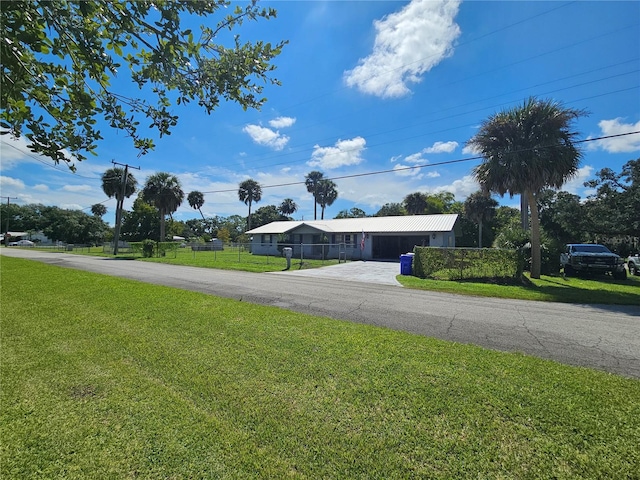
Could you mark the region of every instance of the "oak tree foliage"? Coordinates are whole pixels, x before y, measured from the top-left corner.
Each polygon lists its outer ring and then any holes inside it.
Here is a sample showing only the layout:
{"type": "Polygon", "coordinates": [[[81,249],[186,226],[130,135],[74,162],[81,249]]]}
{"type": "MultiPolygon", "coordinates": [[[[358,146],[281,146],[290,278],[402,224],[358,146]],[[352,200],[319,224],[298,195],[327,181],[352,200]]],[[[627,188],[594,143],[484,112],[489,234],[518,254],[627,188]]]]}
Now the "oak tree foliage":
{"type": "Polygon", "coordinates": [[[243,42],[235,31],[246,21],[275,18],[275,9],[258,7],[256,0],[240,4],[232,10],[228,1],[146,0],[98,0],[92,1],[30,0],[1,2],[0,15],[2,72],[0,78],[0,118],[1,132],[15,137],[27,137],[29,150],[75,168],[73,162],[86,159],[86,153],[96,154],[97,143],[102,137],[97,122],[102,122],[127,134],[141,155],[154,148],[153,138],[141,130],[148,125],[161,136],[169,134],[178,121],[172,106],[194,102],[209,114],[223,101],[236,102],[244,108],[260,108],[266,100],[262,95],[265,84],[280,84],[271,74],[275,67],[272,62],[286,42],[273,44],[261,41],[243,42]],[[139,96],[130,96],[131,87],[123,90],[123,77],[138,87],[139,96]],[[208,23],[194,30],[192,17],[208,23]]]}

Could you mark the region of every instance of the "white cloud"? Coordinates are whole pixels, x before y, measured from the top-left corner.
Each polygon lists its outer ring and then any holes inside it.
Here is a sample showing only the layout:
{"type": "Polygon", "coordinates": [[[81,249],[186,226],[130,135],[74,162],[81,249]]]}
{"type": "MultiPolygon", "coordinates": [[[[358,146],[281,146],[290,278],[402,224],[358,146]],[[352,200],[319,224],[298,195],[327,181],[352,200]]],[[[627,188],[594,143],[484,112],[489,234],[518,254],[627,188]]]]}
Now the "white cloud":
{"type": "Polygon", "coordinates": [[[312,158],[306,165],[328,169],[333,169],[349,165],[356,165],[364,161],[361,155],[365,148],[366,142],[364,138],[358,136],[352,139],[346,140],[338,140],[334,147],[321,147],[316,145],[312,154],[312,158]]]}
{"type": "Polygon", "coordinates": [[[44,192],[49,191],[49,187],[47,185],[43,184],[38,184],[34,186],[33,185],[32,189],[38,191],[40,191],[44,192]]]}
{"type": "Polygon", "coordinates": [[[393,169],[395,174],[399,176],[408,177],[415,177],[416,179],[420,179],[423,177],[422,172],[420,168],[412,168],[409,166],[401,164],[396,164],[393,169]]]}
{"type": "Polygon", "coordinates": [[[62,209],[75,210],[82,210],[84,207],[81,205],[77,203],[64,203],[58,206],[62,209]]]}
{"type": "Polygon", "coordinates": [[[269,125],[274,128],[284,128],[292,126],[296,121],[296,118],[290,117],[277,117],[276,119],[269,121],[269,125]]]}
{"type": "Polygon", "coordinates": [[[461,200],[480,189],[479,185],[472,175],[467,175],[460,179],[454,181],[448,185],[439,186],[434,189],[434,193],[445,192],[449,192],[453,193],[457,200],[461,200]]]}
{"type": "Polygon", "coordinates": [[[404,195],[417,189],[414,177],[406,177],[383,175],[374,175],[364,178],[352,178],[342,179],[338,181],[339,199],[345,200],[359,206],[369,213],[375,213],[384,203],[401,202],[404,195]]]}
{"type": "Polygon", "coordinates": [[[452,153],[457,148],[459,144],[455,141],[441,142],[439,141],[434,143],[432,147],[428,147],[423,150],[423,153],[431,154],[436,153],[452,153]]]}
{"type": "Polygon", "coordinates": [[[282,135],[277,131],[258,125],[248,124],[242,130],[249,135],[256,144],[267,146],[275,150],[282,150],[289,140],[289,136],[282,135]]]}
{"type": "Polygon", "coordinates": [[[470,155],[477,156],[481,155],[481,150],[478,148],[473,146],[467,145],[469,146],[465,146],[462,150],[462,153],[466,155],[470,155]]]}
{"type": "Polygon", "coordinates": [[[422,157],[422,153],[420,152],[421,153],[417,153],[409,155],[404,159],[405,162],[409,163],[418,164],[425,163],[428,161],[422,157]]]}
{"type": "Polygon", "coordinates": [[[4,176],[0,176],[0,188],[4,194],[8,188],[12,190],[18,189],[23,190],[25,187],[24,181],[10,177],[4,176]]]}
{"type": "Polygon", "coordinates": [[[18,139],[13,139],[7,134],[1,136],[0,147],[0,157],[2,161],[2,167],[4,171],[15,166],[16,162],[28,156],[27,151],[26,143],[22,137],[18,139]]]}
{"type": "Polygon", "coordinates": [[[87,185],[66,185],[61,189],[68,192],[89,192],[95,190],[95,187],[94,187],[87,185]]]}
{"type": "Polygon", "coordinates": [[[412,177],[416,179],[429,178],[436,178],[440,176],[439,172],[433,171],[426,171],[422,168],[412,168],[411,166],[400,164],[394,165],[394,173],[399,176],[412,177]]]}
{"type": "Polygon", "coordinates": [[[453,44],[461,32],[454,19],[458,12],[459,0],[413,0],[401,10],[374,22],[376,37],[372,53],[368,57],[359,60],[358,66],[344,74],[345,82],[349,86],[358,88],[362,92],[386,98],[401,97],[411,92],[406,84],[420,82],[424,73],[430,70],[453,52],[453,44]]]}
{"type": "Polygon", "coordinates": [[[578,169],[575,177],[565,183],[561,188],[562,191],[564,191],[581,196],[585,194],[584,182],[592,178],[592,174],[594,169],[592,166],[585,166],[578,169]]]}
{"type": "MultiPolygon", "coordinates": [[[[594,148],[599,148],[610,153],[618,153],[640,151],[640,134],[635,134],[596,141],[594,148]]],[[[640,131],[640,120],[634,124],[622,123],[622,118],[617,118],[610,120],[601,120],[598,124],[601,130],[601,136],[615,135],[638,131],[640,131]]]]}
{"type": "MultiPolygon", "coordinates": [[[[427,164],[430,162],[422,155],[426,154],[449,153],[453,152],[457,148],[458,144],[456,141],[442,142],[438,141],[433,144],[433,146],[425,148],[419,152],[408,155],[403,159],[404,162],[416,165],[427,164]]],[[[394,163],[402,159],[402,155],[391,157],[391,162],[394,163]]]]}

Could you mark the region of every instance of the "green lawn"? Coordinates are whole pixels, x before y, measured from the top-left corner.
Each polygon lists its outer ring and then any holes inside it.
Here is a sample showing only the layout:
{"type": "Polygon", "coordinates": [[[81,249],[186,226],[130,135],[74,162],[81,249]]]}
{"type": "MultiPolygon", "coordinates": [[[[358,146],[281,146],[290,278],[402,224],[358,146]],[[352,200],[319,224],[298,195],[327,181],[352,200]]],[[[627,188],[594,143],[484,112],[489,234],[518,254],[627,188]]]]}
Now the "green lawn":
{"type": "Polygon", "coordinates": [[[0,422],[0,471],[2,478],[448,478],[637,478],[640,468],[640,381],[517,354],[508,354],[378,328],[294,313],[289,311],[52,266],[3,256],[0,267],[2,293],[0,368],[2,382],[0,422]]]}
{"type": "MultiPolygon", "coordinates": [[[[143,258],[139,255],[134,255],[130,253],[119,253],[118,257],[150,262],[230,270],[237,270],[255,272],[266,272],[281,271],[286,269],[286,259],[281,256],[274,256],[254,255],[244,248],[232,247],[225,247],[224,251],[193,251],[189,248],[180,248],[161,257],[143,258]]],[[[339,260],[319,260],[292,258],[291,263],[291,269],[300,269],[315,268],[337,264],[339,260]]],[[[105,253],[102,247],[81,247],[68,252],[60,249],[59,252],[96,256],[113,257],[112,252],[105,253]]],[[[44,251],[51,251],[51,249],[43,248],[37,248],[44,251]]]]}
{"type": "Polygon", "coordinates": [[[588,278],[553,276],[542,275],[540,279],[532,279],[528,276],[518,285],[475,281],[455,281],[422,279],[410,276],[397,276],[401,284],[411,288],[467,295],[542,301],[594,304],[640,305],[640,277],[629,277],[625,280],[615,280],[610,277],[598,276],[588,278]]]}

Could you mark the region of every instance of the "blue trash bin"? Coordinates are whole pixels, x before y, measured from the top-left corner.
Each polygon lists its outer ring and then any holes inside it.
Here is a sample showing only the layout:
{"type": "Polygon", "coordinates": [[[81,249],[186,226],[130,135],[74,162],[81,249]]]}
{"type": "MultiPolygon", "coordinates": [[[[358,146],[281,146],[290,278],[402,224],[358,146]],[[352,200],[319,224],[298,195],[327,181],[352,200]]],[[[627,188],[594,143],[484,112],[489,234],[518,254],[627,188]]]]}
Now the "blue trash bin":
{"type": "Polygon", "coordinates": [[[412,275],[412,265],[413,255],[406,254],[400,256],[400,271],[401,275],[412,275]]]}

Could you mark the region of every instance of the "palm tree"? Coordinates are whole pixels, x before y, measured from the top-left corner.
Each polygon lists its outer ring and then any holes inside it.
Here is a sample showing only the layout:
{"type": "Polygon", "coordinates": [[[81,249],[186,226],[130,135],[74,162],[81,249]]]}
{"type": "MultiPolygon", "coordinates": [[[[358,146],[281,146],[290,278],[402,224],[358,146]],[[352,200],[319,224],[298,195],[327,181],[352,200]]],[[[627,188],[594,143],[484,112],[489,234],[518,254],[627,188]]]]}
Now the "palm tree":
{"type": "Polygon", "coordinates": [[[572,130],[572,122],[587,112],[566,108],[560,103],[550,100],[540,100],[532,97],[525,101],[523,105],[497,113],[482,122],[477,134],[467,142],[467,145],[479,150],[484,158],[481,164],[473,169],[473,175],[480,184],[483,190],[493,192],[503,196],[507,193],[512,197],[518,193],[527,199],[531,213],[531,278],[539,278],[541,264],[539,215],[536,196],[544,187],[559,188],[577,172],[582,154],[575,144],[578,133],[572,130]]]}
{"type": "Polygon", "coordinates": [[[417,215],[424,214],[426,208],[428,204],[425,194],[420,192],[416,192],[407,195],[404,199],[403,202],[405,209],[409,215],[417,215]]]}
{"type": "Polygon", "coordinates": [[[338,192],[336,188],[336,184],[332,181],[328,179],[323,179],[318,182],[316,190],[316,199],[317,203],[321,206],[321,219],[324,219],[324,212],[326,207],[332,205],[338,197],[338,192]]]}
{"type": "Polygon", "coordinates": [[[175,176],[164,172],[160,172],[148,177],[142,192],[143,197],[145,201],[153,205],[158,209],[160,217],[160,241],[165,241],[165,218],[167,214],[172,215],[178,208],[181,204],[184,198],[184,194],[179,179],[175,176]]]}
{"type": "Polygon", "coordinates": [[[100,217],[104,216],[107,212],[107,208],[101,203],[98,203],[91,206],[91,211],[94,216],[100,217]]]}
{"type": "MultiPolygon", "coordinates": [[[[105,194],[110,198],[115,198],[120,201],[122,193],[124,169],[116,167],[106,170],[101,177],[102,183],[102,188],[105,194]]],[[[127,172],[127,175],[124,192],[124,198],[129,198],[136,191],[137,185],[137,181],[131,173],[127,172]]]]}
{"type": "Polygon", "coordinates": [[[137,190],[137,181],[133,175],[128,172],[128,167],[124,169],[115,167],[104,172],[101,178],[102,182],[102,188],[105,194],[110,198],[115,197],[117,201],[114,236],[114,255],[117,255],[118,251],[119,237],[121,222],[124,199],[129,197],[137,190]]]}
{"type": "Polygon", "coordinates": [[[239,200],[245,203],[249,208],[248,216],[247,221],[247,230],[251,230],[251,207],[253,202],[257,203],[261,200],[262,192],[262,188],[258,182],[252,179],[247,179],[239,184],[238,194],[239,200]]]}
{"type": "Polygon", "coordinates": [[[205,204],[204,196],[202,192],[196,190],[189,193],[187,197],[188,202],[191,207],[198,210],[201,214],[203,221],[206,220],[200,208],[205,204]]]}
{"type": "Polygon", "coordinates": [[[318,219],[317,218],[317,187],[319,182],[324,178],[324,174],[319,171],[313,171],[305,176],[305,184],[308,192],[312,194],[314,198],[314,220],[318,219]]]}
{"type": "Polygon", "coordinates": [[[127,171],[126,180],[124,182],[125,169],[116,167],[106,170],[101,177],[102,183],[102,188],[104,192],[110,199],[115,197],[118,203],[122,203],[125,198],[129,198],[137,190],[137,181],[133,175],[127,171]]]}
{"type": "Polygon", "coordinates": [[[289,216],[296,212],[298,208],[297,204],[295,203],[293,199],[289,198],[285,198],[278,208],[279,213],[280,213],[284,216],[289,216]]]}
{"type": "Polygon", "coordinates": [[[482,249],[482,232],[483,222],[491,219],[495,214],[495,210],[498,206],[498,202],[490,196],[489,192],[479,191],[468,196],[464,203],[464,211],[467,218],[477,224],[479,229],[478,238],[478,247],[482,249]]]}

